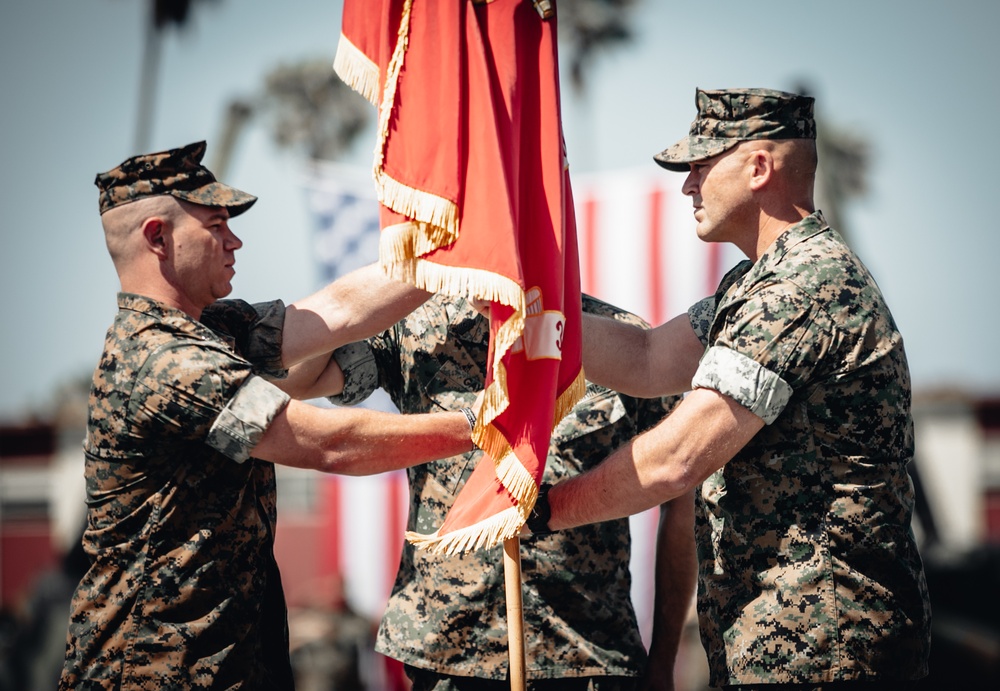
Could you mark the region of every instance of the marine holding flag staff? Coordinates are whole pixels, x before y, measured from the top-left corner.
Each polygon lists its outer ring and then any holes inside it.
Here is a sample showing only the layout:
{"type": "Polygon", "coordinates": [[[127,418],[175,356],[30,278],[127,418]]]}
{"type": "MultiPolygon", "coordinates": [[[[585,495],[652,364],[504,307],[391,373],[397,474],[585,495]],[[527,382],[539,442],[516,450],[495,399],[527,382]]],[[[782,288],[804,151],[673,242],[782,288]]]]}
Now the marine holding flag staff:
{"type": "MultiPolygon", "coordinates": [[[[656,616],[648,665],[631,600],[629,521],[620,519],[523,540],[519,554],[524,568],[523,601],[527,690],[631,691],[645,671],[653,689],[671,689],[680,634],[694,594],[695,560],[692,529],[693,492],[663,505],[657,539],[656,616]]],[[[409,544],[404,545],[395,583],[379,628],[376,651],[404,662],[415,691],[510,690],[504,571],[499,546],[450,557],[409,544]]],[[[486,380],[490,326],[466,299],[435,295],[390,329],[369,341],[373,351],[371,389],[380,384],[403,413],[457,410],[473,401],[486,380]]],[[[543,477],[550,481],[570,477],[599,463],[609,452],[660,421],[679,398],[635,399],[589,383],[586,395],[554,428],[543,477]]],[[[479,450],[407,469],[410,491],[409,531],[428,532],[441,523],[483,454],[479,450]]],[[[585,295],[582,309],[646,327],[638,317],[585,295]]]]}
{"type": "Polygon", "coordinates": [[[816,157],[812,98],[765,89],[706,91],[696,91],[698,113],[688,136],[655,157],[665,169],[689,172],[682,190],[693,199],[698,236],[706,242],[732,242],[749,257],[725,276],[714,295],[652,331],[585,315],[584,365],[591,381],[634,395],[646,396],[691,391],[663,422],[615,452],[596,469],[543,490],[528,525],[534,531],[558,530],[636,513],[698,487],[696,534],[699,556],[699,619],[714,686],[735,689],[905,689],[928,673],[930,606],[922,565],[911,528],[914,491],[906,469],[913,456],[910,377],[901,335],[876,283],[865,266],[812,205],[816,157]]]}
{"type": "Polygon", "coordinates": [[[61,689],[237,688],[292,689],[284,592],[273,553],[276,513],[274,463],[353,475],[377,473],[469,450],[471,427],[464,412],[404,416],[367,410],[323,409],[290,398],[342,393],[346,378],[338,362],[352,363],[351,347],[338,347],[386,328],[428,297],[424,292],[384,278],[376,267],[364,268],[287,307],[279,300],[255,305],[224,299],[230,292],[236,252],[243,244],[228,225],[231,218],[247,211],[257,198],[218,182],[202,164],[205,142],[132,158],[96,179],[107,246],[121,282],[117,313],[93,379],[84,451],[88,509],[84,545],[92,563],[73,596],[61,689]]]}

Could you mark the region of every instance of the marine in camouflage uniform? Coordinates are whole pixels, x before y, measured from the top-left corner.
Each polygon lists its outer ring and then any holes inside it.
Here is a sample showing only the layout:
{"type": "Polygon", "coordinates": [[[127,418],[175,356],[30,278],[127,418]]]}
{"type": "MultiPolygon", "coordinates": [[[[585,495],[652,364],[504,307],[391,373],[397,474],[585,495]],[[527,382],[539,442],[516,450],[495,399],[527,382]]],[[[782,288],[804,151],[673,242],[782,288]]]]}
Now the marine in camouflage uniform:
{"type": "Polygon", "coordinates": [[[585,366],[597,380],[633,392],[637,376],[614,359],[647,357],[664,394],[684,388],[688,377],[690,393],[660,427],[612,456],[598,470],[552,488],[547,497],[552,513],[547,527],[567,527],[638,509],[700,483],[696,528],[699,559],[698,609],[702,639],[709,657],[711,685],[735,689],[909,688],[928,673],[930,606],[923,570],[911,526],[914,497],[906,466],[913,458],[910,378],[901,336],[873,276],[811,203],[816,162],[811,98],[766,89],[696,90],[698,114],[687,137],[653,157],[663,168],[690,172],[682,190],[693,198],[699,238],[732,242],[751,258],[727,273],[715,294],[676,319],[646,334],[589,322],[603,337],[601,356],[585,366]]]}
{"type": "MultiPolygon", "coordinates": [[[[724,279],[708,330],[698,333],[708,348],[691,385],[719,390],[762,417],[768,424],[729,462],[702,485],[697,516],[700,626],[714,684],[918,678],[928,673],[930,609],[927,588],[911,525],[914,494],[906,466],[913,456],[913,427],[910,415],[910,381],[902,339],[873,277],[819,212],[788,229],[755,263],[743,262],[724,279]]],[[[693,311],[692,324],[702,324],[701,306],[693,311]]]]}
{"type": "MultiPolygon", "coordinates": [[[[928,674],[930,607],[924,574],[911,527],[914,497],[906,467],[913,457],[910,376],[902,338],[873,276],[818,211],[787,228],[754,262],[744,261],[724,278],[706,318],[704,303],[690,310],[691,323],[706,349],[691,385],[722,392],[764,420],[766,426],[724,466],[702,484],[696,521],[699,550],[699,622],[714,684],[917,679],[928,674]]],[[[687,137],[655,158],[666,169],[687,170],[689,162],[708,159],[748,139],[815,139],[812,99],[770,90],[696,91],[698,114],[687,137]]]]}
{"type": "Polygon", "coordinates": [[[73,595],[61,689],[292,689],[286,609],[273,551],[276,516],[274,462],[330,472],[375,473],[458,452],[471,446],[466,415],[403,416],[373,411],[335,411],[292,400],[288,393],[320,395],[357,389],[340,363],[343,339],[378,333],[427,295],[362,268],[286,309],[280,301],[253,305],[229,299],[235,251],[242,245],[227,220],[247,210],[257,198],[218,182],[201,164],[204,141],[177,149],[134,157],[96,179],[106,243],[122,284],[117,313],[93,379],[84,452],[88,508],[83,544],[92,562],[73,595]]]}
{"type": "MultiPolygon", "coordinates": [[[[521,541],[527,677],[532,680],[577,678],[579,689],[630,689],[643,671],[646,658],[630,597],[630,538],[627,518],[521,541]]],[[[397,577],[378,634],[376,650],[406,664],[417,688],[487,688],[482,680],[492,680],[505,687],[509,660],[502,554],[499,547],[451,556],[437,555],[405,544],[397,577]],[[447,674],[457,679],[441,682],[447,674]]],[[[454,410],[471,403],[484,386],[490,324],[465,299],[435,297],[393,328],[371,340],[381,384],[402,412],[454,410]]],[[[657,423],[674,403],[674,398],[638,400],[588,383],[586,397],[555,427],[543,480],[554,482],[593,466],[611,450],[639,432],[657,423]]],[[[408,469],[411,498],[408,529],[422,533],[436,531],[482,453],[474,452],[408,469]]],[[[584,295],[583,310],[638,324],[642,320],[605,303],[584,295]]]]}
{"type": "Polygon", "coordinates": [[[249,457],[254,444],[289,397],[258,375],[280,375],[281,326],[285,310],[280,302],[252,306],[233,300],[208,307],[200,322],[175,309],[135,294],[118,296],[119,312],[107,335],[104,352],[93,380],[85,450],[88,512],[84,544],[93,562],[73,597],[67,658],[60,689],[221,688],[292,688],[284,598],[273,550],[276,493],[273,464],[249,457]]]}

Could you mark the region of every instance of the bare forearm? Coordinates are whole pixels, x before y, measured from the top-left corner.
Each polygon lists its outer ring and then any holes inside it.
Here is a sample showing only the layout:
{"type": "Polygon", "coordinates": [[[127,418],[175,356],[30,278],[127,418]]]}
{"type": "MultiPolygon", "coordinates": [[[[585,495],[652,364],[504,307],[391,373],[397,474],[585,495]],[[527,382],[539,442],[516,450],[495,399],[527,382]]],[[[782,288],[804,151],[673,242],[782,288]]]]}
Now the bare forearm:
{"type": "Polygon", "coordinates": [[[343,390],[344,382],[344,375],[337,361],[329,354],[323,354],[302,362],[290,368],[288,375],[285,379],[272,381],[293,398],[300,400],[304,400],[323,397],[338,394],[343,390]]]}
{"type": "Polygon", "coordinates": [[[403,468],[469,451],[472,445],[468,420],[462,412],[403,415],[363,409],[323,409],[292,400],[284,411],[275,419],[254,451],[254,456],[280,464],[346,475],[368,475],[403,468]]]}
{"type": "Polygon", "coordinates": [[[617,321],[612,318],[583,313],[582,361],[588,380],[616,391],[630,395],[641,395],[635,391],[642,387],[644,377],[639,375],[648,371],[648,331],[634,325],[617,321]]]}
{"type": "Polygon", "coordinates": [[[698,389],[690,393],[664,421],[620,448],[594,469],[555,485],[548,495],[552,513],[549,527],[556,530],[622,517],[643,511],[687,493],[731,459],[763,426],[762,420],[730,398],[712,390],[698,389]]]}
{"type": "Polygon", "coordinates": [[[648,456],[641,451],[644,445],[640,436],[621,447],[595,468],[583,474],[556,484],[548,493],[551,510],[550,529],[559,530],[625,517],[645,511],[682,492],[683,486],[679,481],[674,488],[656,479],[657,469],[650,466],[648,456]]]}
{"type": "Polygon", "coordinates": [[[672,677],[674,666],[686,620],[690,611],[696,587],[697,565],[694,535],[694,491],[662,505],[657,537],[653,628],[647,675],[650,680],[672,677]]]}
{"type": "Polygon", "coordinates": [[[363,340],[388,328],[404,317],[425,301],[431,294],[411,285],[388,278],[375,263],[352,272],[338,279],[321,290],[288,306],[285,317],[282,356],[286,366],[334,349],[346,343],[363,340]]]}

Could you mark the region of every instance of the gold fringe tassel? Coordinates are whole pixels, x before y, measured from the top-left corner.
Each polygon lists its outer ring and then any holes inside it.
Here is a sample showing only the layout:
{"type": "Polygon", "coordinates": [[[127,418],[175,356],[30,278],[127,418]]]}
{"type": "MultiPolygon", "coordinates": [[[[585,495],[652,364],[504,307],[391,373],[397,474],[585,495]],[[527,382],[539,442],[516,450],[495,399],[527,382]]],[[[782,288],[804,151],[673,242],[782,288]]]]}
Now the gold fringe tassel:
{"type": "Polygon", "coordinates": [[[586,394],[586,380],[584,371],[582,365],[574,381],[570,385],[559,397],[555,406],[553,422],[553,429],[586,394]]]}
{"type": "Polygon", "coordinates": [[[454,201],[408,186],[386,174],[383,168],[390,121],[394,106],[399,77],[408,45],[412,0],[406,0],[403,7],[396,43],[386,71],[386,81],[379,106],[378,133],[374,155],[373,176],[380,203],[400,214],[433,227],[422,229],[430,235],[425,242],[433,249],[453,243],[458,235],[458,207],[454,201]]]}
{"type": "Polygon", "coordinates": [[[426,224],[415,221],[409,221],[387,227],[382,230],[379,243],[379,260],[387,274],[393,275],[384,267],[400,265],[404,266],[418,260],[418,258],[436,249],[443,244],[448,244],[445,230],[431,227],[426,224]]]}
{"type": "MultiPolygon", "coordinates": [[[[515,281],[492,272],[481,269],[445,266],[421,259],[425,246],[429,251],[437,248],[424,230],[426,225],[412,220],[383,228],[380,238],[379,249],[379,263],[387,276],[412,284],[423,290],[498,302],[512,307],[516,311],[514,318],[524,312],[524,293],[515,281]]],[[[516,334],[512,339],[508,336],[503,337],[511,343],[517,338],[516,334]]],[[[523,330],[523,317],[519,322],[523,330]]],[[[517,321],[510,327],[517,328],[517,321]]]]}
{"type": "Polygon", "coordinates": [[[437,238],[435,247],[445,246],[455,241],[458,236],[458,208],[456,203],[448,199],[410,187],[390,177],[380,167],[374,173],[377,194],[380,202],[397,213],[433,227],[433,231],[437,238]]]}
{"type": "Polygon", "coordinates": [[[427,535],[406,531],[405,538],[419,549],[426,550],[436,554],[453,555],[472,550],[491,547],[517,534],[526,519],[521,513],[518,507],[511,507],[485,520],[441,537],[437,532],[427,535]]]}
{"type": "Polygon", "coordinates": [[[495,469],[498,480],[517,501],[518,506],[527,506],[528,510],[534,506],[534,501],[537,496],[537,486],[533,477],[521,463],[511,448],[507,454],[495,463],[495,469]]]}
{"type": "Polygon", "coordinates": [[[371,60],[345,36],[341,33],[333,65],[334,71],[347,85],[359,93],[370,102],[378,108],[379,69],[377,64],[371,60]]]}

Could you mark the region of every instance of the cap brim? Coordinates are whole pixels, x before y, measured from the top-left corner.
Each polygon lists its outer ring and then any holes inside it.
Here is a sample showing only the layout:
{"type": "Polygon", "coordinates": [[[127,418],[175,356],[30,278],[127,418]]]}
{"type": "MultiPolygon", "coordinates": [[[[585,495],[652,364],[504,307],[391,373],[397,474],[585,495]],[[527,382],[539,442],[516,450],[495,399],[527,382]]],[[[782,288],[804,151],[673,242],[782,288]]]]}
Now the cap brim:
{"type": "Polygon", "coordinates": [[[654,159],[659,166],[675,172],[688,172],[691,163],[708,159],[718,155],[737,145],[739,140],[728,138],[710,138],[694,136],[689,136],[682,139],[667,149],[655,155],[654,159]]]}
{"type": "Polygon", "coordinates": [[[171,190],[167,193],[180,199],[205,206],[224,207],[229,210],[230,217],[235,217],[245,212],[257,201],[257,197],[220,182],[213,182],[193,190],[171,190]]]}

